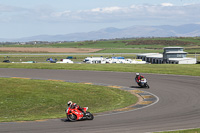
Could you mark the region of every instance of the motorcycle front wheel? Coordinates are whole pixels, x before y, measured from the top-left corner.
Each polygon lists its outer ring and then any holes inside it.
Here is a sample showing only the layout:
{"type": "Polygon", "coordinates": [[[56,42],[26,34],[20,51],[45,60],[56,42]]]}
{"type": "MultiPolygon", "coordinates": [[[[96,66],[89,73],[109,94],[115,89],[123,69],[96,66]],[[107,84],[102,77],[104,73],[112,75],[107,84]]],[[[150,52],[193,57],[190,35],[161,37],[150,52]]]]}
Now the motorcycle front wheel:
{"type": "Polygon", "coordinates": [[[68,120],[74,122],[72,121],[76,121],[77,117],[75,114],[69,114],[71,115],[67,115],[68,120]]]}
{"type": "Polygon", "coordinates": [[[87,120],[93,120],[94,118],[94,117],[90,112],[86,112],[86,116],[87,120]]]}
{"type": "Polygon", "coordinates": [[[150,87],[147,83],[146,86],[147,88],[151,88],[150,87]]]}

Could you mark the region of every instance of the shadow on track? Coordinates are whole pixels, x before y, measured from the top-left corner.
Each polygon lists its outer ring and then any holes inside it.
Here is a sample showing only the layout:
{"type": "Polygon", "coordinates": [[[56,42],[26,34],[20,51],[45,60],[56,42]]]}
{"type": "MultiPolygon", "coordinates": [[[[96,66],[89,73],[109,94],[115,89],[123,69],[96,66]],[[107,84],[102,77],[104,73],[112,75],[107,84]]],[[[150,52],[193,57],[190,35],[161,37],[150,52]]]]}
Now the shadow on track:
{"type": "Polygon", "coordinates": [[[138,86],[130,86],[130,88],[141,89],[148,89],[150,88],[145,88],[138,86]]]}
{"type": "Polygon", "coordinates": [[[70,122],[67,118],[63,118],[59,120],[63,121],[61,122],[70,122]]]}

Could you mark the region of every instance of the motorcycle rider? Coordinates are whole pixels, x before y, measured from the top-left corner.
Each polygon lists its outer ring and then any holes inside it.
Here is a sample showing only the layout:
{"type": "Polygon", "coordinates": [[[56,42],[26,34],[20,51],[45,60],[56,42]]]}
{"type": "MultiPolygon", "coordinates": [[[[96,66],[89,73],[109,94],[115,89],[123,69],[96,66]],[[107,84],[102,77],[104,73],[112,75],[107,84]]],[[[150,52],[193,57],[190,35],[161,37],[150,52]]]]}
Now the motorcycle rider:
{"type": "Polygon", "coordinates": [[[77,104],[72,102],[73,101],[68,101],[68,107],[72,108],[72,109],[76,108],[82,112],[85,117],[85,115],[86,113],[83,108],[78,105],[77,104]]]}
{"type": "Polygon", "coordinates": [[[145,77],[143,76],[138,73],[136,73],[136,75],[135,79],[138,84],[140,84],[140,80],[145,77]]]}

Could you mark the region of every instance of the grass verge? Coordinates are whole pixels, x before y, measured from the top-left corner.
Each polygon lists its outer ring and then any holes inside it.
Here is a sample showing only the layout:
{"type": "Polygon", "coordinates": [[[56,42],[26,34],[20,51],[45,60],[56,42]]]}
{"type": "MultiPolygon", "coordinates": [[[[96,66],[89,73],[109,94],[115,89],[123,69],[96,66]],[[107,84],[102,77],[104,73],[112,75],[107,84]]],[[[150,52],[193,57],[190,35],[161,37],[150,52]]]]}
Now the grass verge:
{"type": "Polygon", "coordinates": [[[128,106],[137,102],[137,97],[133,95],[126,91],[121,90],[102,86],[89,85],[78,83],[71,83],[54,81],[40,80],[17,79],[9,78],[0,78],[0,87],[1,85],[0,92],[0,122],[21,121],[34,120],[54,118],[62,118],[66,116],[64,110],[66,109],[68,100],[72,100],[82,107],[87,106],[92,113],[102,112],[115,109],[122,108],[128,106]]]}
{"type": "Polygon", "coordinates": [[[39,63],[27,64],[15,63],[17,64],[9,63],[0,63],[0,68],[17,68],[36,69],[57,69],[76,70],[81,70],[100,71],[109,71],[128,72],[134,72],[147,73],[166,74],[184,75],[199,76],[200,76],[200,65],[198,64],[184,64],[186,65],[178,64],[64,64],[44,63],[39,63]]]}
{"type": "Polygon", "coordinates": [[[154,132],[157,133],[200,133],[200,129],[191,129],[189,130],[184,130],[176,131],[172,131],[158,132],[154,132]]]}

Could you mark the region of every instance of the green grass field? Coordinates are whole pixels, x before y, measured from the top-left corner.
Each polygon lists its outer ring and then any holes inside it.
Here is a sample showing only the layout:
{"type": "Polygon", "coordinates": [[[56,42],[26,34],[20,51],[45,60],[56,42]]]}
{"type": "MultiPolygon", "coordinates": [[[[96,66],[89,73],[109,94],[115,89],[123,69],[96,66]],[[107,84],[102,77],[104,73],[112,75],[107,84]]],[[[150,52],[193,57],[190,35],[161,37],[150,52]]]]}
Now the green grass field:
{"type": "MultiPolygon", "coordinates": [[[[65,117],[64,109],[66,108],[66,103],[69,99],[76,102],[82,106],[88,106],[90,111],[93,113],[106,111],[127,106],[137,101],[137,98],[127,92],[116,89],[98,86],[60,82],[32,80],[4,78],[0,78],[1,91],[0,96],[0,122],[44,119],[53,118],[60,118],[65,117]],[[103,103],[114,105],[109,108],[105,107],[103,103]],[[74,95],[79,95],[76,99],[74,95]],[[119,105],[117,105],[119,101],[121,101],[119,105]],[[68,95],[70,92],[72,95],[68,95]]],[[[98,41],[72,42],[51,44],[25,45],[2,45],[0,46],[21,47],[38,47],[83,48],[101,48],[105,49],[97,52],[98,53],[115,53],[114,55],[104,55],[104,57],[121,56],[132,59],[136,57],[136,55],[129,54],[125,55],[116,54],[119,53],[163,53],[163,47],[171,46],[170,41],[178,42],[182,40],[183,43],[172,46],[184,47],[186,52],[191,53],[187,56],[194,58],[197,52],[197,59],[200,60],[200,37],[187,38],[152,38],[120,40],[98,41]],[[145,42],[145,44],[140,43],[140,45],[126,45],[130,42],[135,41],[140,42],[141,40],[145,42]],[[157,42],[164,40],[164,44],[155,44],[153,40],[157,40],[157,42]]],[[[169,64],[146,64],[142,65],[134,64],[54,64],[46,63],[26,64],[0,63],[0,68],[11,68],[44,69],[56,69],[79,70],[102,71],[138,72],[143,73],[169,74],[182,75],[200,76],[200,64],[191,65],[169,64]]],[[[16,62],[33,60],[39,62],[45,62],[47,58],[60,59],[66,58],[68,56],[56,55],[49,56],[25,55],[8,55],[11,53],[1,52],[0,53],[5,53],[10,57],[8,58],[4,55],[0,55],[0,62],[6,59],[16,62]]],[[[194,130],[189,130],[165,132],[162,133],[200,133],[200,129],[192,129],[194,130]]],[[[76,55],[77,59],[72,61],[80,61],[89,56],[98,56],[98,55],[76,55]]]]}
{"type": "Polygon", "coordinates": [[[30,44],[22,45],[16,44],[10,45],[6,44],[0,45],[0,47],[39,47],[58,48],[98,48],[105,49],[98,52],[99,53],[136,53],[155,52],[163,52],[163,47],[169,47],[173,46],[183,47],[187,50],[184,51],[194,54],[195,53],[200,53],[200,37],[180,37],[178,38],[173,37],[169,38],[147,38],[127,39],[110,40],[98,41],[93,41],[73,42],[54,43],[48,44],[30,44]]]}
{"type": "Polygon", "coordinates": [[[126,49],[120,48],[107,48],[109,49],[104,49],[100,51],[95,52],[98,53],[161,53],[164,51],[160,49],[161,50],[157,49],[151,49],[137,48],[133,49],[133,48],[126,49]]]}
{"type": "Polygon", "coordinates": [[[157,133],[200,133],[200,129],[190,129],[188,130],[183,130],[177,131],[173,131],[159,132],[154,132],[157,133]]]}
{"type": "Polygon", "coordinates": [[[35,63],[31,64],[13,63],[0,63],[0,68],[14,68],[39,69],[57,69],[76,70],[81,70],[100,71],[109,71],[128,72],[134,72],[147,73],[166,74],[184,75],[199,76],[200,76],[200,65],[198,64],[184,64],[186,65],[178,64],[65,64],[45,63],[35,63]]]}
{"type": "Polygon", "coordinates": [[[129,93],[129,92],[118,89],[110,88],[102,86],[89,85],[78,83],[71,83],[54,81],[40,80],[19,79],[11,78],[0,78],[0,87],[1,85],[0,92],[0,122],[21,121],[33,120],[55,118],[66,118],[65,111],[67,105],[67,101],[71,100],[75,102],[79,105],[83,107],[89,107],[89,111],[92,113],[102,112],[115,109],[122,108],[128,106],[137,102],[137,97],[129,93]]]}

